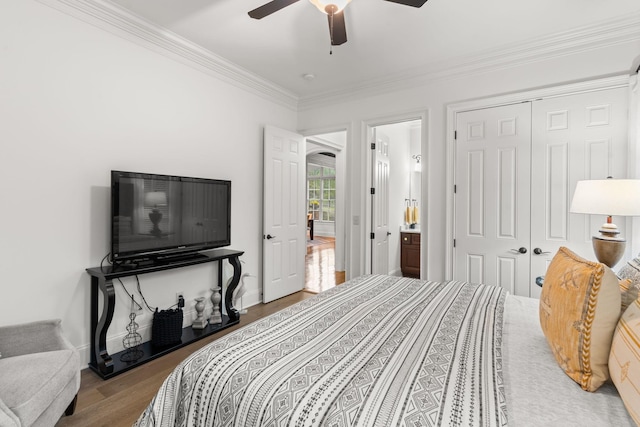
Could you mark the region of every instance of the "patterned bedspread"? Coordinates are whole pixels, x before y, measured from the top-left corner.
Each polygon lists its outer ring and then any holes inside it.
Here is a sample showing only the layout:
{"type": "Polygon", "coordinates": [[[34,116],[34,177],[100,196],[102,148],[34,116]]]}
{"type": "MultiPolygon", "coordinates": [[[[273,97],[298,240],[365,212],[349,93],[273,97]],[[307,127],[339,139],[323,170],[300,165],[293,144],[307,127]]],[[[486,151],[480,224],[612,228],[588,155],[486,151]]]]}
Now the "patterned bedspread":
{"type": "Polygon", "coordinates": [[[237,330],[206,346],[183,361],[166,380],[149,406],[136,423],[137,427],[152,426],[426,426],[501,426],[507,424],[502,374],[501,344],[505,293],[501,288],[453,281],[441,283],[378,275],[357,278],[237,330]]]}

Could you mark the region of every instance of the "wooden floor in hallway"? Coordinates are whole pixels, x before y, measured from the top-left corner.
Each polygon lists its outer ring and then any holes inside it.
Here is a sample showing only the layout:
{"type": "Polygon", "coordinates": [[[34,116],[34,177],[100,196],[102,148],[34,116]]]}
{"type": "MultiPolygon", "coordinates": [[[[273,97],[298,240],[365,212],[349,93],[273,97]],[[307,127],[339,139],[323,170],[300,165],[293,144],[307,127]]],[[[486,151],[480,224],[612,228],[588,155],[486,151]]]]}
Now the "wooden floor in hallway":
{"type": "Polygon", "coordinates": [[[314,293],[318,293],[328,289],[345,281],[345,271],[336,272],[335,267],[335,237],[315,236],[313,240],[307,241],[307,251],[305,259],[305,291],[314,293]]]}

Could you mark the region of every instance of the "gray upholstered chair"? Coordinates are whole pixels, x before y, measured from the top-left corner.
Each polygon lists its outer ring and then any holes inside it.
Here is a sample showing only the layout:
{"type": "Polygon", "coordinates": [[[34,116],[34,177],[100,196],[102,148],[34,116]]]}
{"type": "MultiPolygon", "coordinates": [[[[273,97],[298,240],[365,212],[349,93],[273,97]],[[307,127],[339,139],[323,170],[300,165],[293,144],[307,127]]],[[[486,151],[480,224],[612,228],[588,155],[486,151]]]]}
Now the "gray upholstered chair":
{"type": "Polygon", "coordinates": [[[63,414],[70,415],[74,412],[80,381],[80,360],[78,352],[62,334],[60,320],[48,320],[17,325],[0,327],[0,426],[15,426],[19,427],[36,426],[54,426],[63,414]]]}

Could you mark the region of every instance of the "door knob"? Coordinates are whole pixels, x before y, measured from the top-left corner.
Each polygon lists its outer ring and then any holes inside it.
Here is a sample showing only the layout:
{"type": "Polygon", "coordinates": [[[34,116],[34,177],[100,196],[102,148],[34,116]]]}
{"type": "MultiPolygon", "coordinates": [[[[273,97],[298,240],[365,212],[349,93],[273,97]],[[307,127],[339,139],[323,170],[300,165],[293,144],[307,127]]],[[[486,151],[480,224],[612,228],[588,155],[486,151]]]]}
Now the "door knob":
{"type": "Polygon", "coordinates": [[[544,276],[537,276],[535,280],[536,285],[543,287],[544,280],[544,276]]]}
{"type": "Polygon", "coordinates": [[[387,232],[387,236],[390,236],[392,233],[391,232],[387,232]]]}
{"type": "Polygon", "coordinates": [[[522,254],[526,254],[527,253],[527,249],[525,247],[521,247],[518,249],[512,249],[509,251],[516,253],[522,254]]]}
{"type": "Polygon", "coordinates": [[[545,254],[549,254],[551,252],[547,251],[543,251],[542,249],[538,248],[534,248],[533,252],[537,255],[545,254]]]}
{"type": "Polygon", "coordinates": [[[273,236],[269,234],[267,234],[266,236],[266,240],[267,239],[269,240],[274,238],[277,236],[273,236]]]}

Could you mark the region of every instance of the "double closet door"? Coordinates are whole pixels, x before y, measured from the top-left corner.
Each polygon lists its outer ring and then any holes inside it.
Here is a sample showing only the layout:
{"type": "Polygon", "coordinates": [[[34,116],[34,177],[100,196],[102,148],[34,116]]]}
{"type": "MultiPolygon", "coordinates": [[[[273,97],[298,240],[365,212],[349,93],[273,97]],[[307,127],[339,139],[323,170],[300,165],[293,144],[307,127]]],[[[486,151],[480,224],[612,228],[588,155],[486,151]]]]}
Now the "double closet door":
{"type": "MultiPolygon", "coordinates": [[[[544,276],[549,262],[560,246],[566,246],[585,258],[595,260],[591,244],[591,237],[605,220],[603,216],[568,213],[577,181],[586,179],[625,178],[627,167],[627,117],[628,105],[626,88],[615,88],[457,113],[456,119],[454,279],[478,283],[496,284],[517,295],[539,298],[540,290],[535,278],[544,276]]],[[[623,219],[613,219],[625,236],[623,219]]]]}

